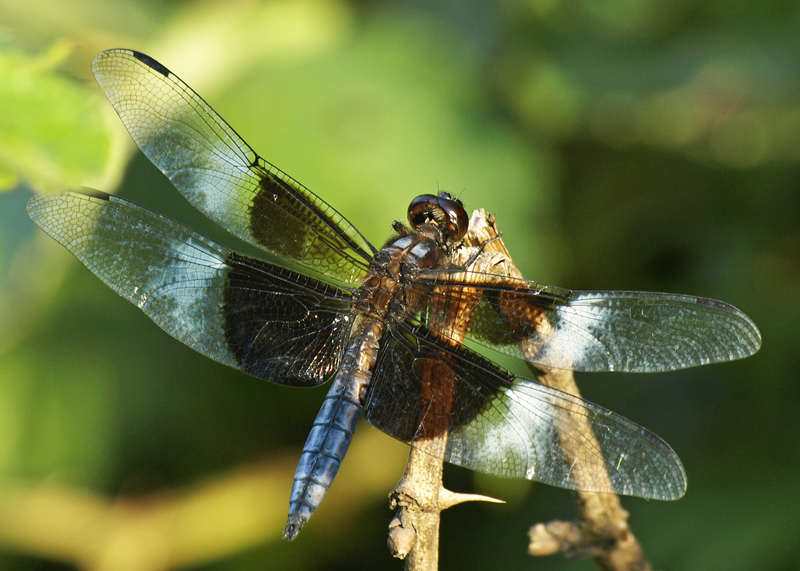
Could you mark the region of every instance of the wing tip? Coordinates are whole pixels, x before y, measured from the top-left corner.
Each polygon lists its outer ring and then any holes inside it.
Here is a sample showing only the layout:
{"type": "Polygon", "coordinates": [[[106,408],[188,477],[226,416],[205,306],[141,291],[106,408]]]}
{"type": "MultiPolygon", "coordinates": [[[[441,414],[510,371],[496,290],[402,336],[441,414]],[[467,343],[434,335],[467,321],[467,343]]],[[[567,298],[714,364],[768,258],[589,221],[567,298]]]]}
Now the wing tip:
{"type": "Polygon", "coordinates": [[[34,194],[28,201],[26,205],[26,211],[29,217],[32,221],[38,225],[39,213],[39,208],[41,204],[47,197],[41,194],[34,194]]]}
{"type": "Polygon", "coordinates": [[[116,48],[101,52],[93,59],[92,66],[94,72],[97,73],[101,62],[107,58],[115,55],[124,54],[133,58],[150,68],[166,77],[171,74],[170,70],[153,58],[141,52],[134,50],[122,48],[116,48]]]}
{"type": "Polygon", "coordinates": [[[172,73],[166,67],[156,60],[149,56],[140,52],[136,51],[131,51],[131,55],[139,61],[146,65],[155,71],[167,77],[172,73]]]}
{"type": "Polygon", "coordinates": [[[77,194],[106,201],[110,201],[113,196],[103,191],[92,189],[85,189],[79,193],[69,193],[72,194],[77,194]]]}
{"type": "Polygon", "coordinates": [[[52,236],[50,229],[56,226],[55,222],[59,218],[50,216],[54,211],[71,206],[75,207],[75,201],[83,201],[92,202],[96,201],[115,202],[115,197],[102,191],[87,188],[79,192],[70,191],[56,194],[35,194],[28,201],[26,208],[29,218],[44,231],[52,236]]]}
{"type": "Polygon", "coordinates": [[[676,454],[670,449],[674,457],[674,462],[671,470],[667,472],[666,480],[663,492],[659,497],[653,498],[665,501],[673,501],[681,499],[685,495],[687,488],[687,476],[682,463],[676,454]]]}
{"type": "Polygon", "coordinates": [[[753,355],[761,348],[762,342],[762,337],[760,331],[752,319],[746,314],[731,304],[721,301],[709,298],[698,297],[696,300],[697,305],[723,312],[731,314],[743,322],[743,327],[747,328],[747,339],[741,339],[744,352],[743,357],[747,357],[753,355]]]}
{"type": "Polygon", "coordinates": [[[680,499],[685,495],[687,488],[687,478],[683,466],[678,457],[674,455],[674,463],[665,470],[662,477],[658,478],[643,477],[641,482],[627,482],[621,486],[615,485],[612,493],[626,496],[639,497],[647,500],[668,501],[675,501],[680,499]],[[648,485],[643,487],[641,483],[650,481],[648,485]]]}
{"type": "Polygon", "coordinates": [[[102,61],[108,58],[112,57],[116,54],[131,54],[134,52],[132,50],[121,48],[112,48],[114,49],[105,50],[97,54],[93,59],[91,64],[93,72],[96,74],[99,67],[102,61]]]}
{"type": "Polygon", "coordinates": [[[640,496],[646,499],[652,499],[662,501],[676,501],[680,499],[685,495],[687,488],[687,481],[685,473],[681,464],[681,470],[679,474],[675,474],[675,478],[666,482],[663,488],[657,494],[653,494],[649,496],[640,496]]]}

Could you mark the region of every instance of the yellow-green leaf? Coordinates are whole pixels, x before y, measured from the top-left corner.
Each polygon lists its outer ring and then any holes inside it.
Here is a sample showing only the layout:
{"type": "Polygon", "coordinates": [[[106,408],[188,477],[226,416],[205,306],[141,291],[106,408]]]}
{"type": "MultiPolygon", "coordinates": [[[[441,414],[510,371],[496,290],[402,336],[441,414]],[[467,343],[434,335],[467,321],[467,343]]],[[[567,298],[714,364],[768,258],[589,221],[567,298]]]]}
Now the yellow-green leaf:
{"type": "Polygon", "coordinates": [[[48,60],[46,55],[39,60],[0,46],[0,190],[7,190],[17,185],[20,177],[33,189],[41,191],[57,190],[84,184],[100,177],[109,159],[110,139],[106,132],[100,109],[101,102],[97,91],[42,64],[48,60]]]}

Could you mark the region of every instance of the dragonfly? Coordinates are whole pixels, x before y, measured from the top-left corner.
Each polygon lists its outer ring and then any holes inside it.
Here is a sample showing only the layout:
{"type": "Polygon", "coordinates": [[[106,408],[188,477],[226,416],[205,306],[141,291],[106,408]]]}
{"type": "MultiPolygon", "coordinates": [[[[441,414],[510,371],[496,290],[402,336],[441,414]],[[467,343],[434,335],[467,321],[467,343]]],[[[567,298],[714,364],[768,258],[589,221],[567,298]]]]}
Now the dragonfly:
{"type": "Polygon", "coordinates": [[[196,92],[155,59],[135,51],[116,49],[98,54],[91,65],[97,81],[139,148],[191,204],[232,234],[286,263],[277,264],[238,253],[153,210],[99,191],[33,196],[27,207],[32,220],[116,292],[136,305],[168,334],[209,358],[264,380],[291,387],[313,387],[332,381],[303,449],[292,487],[284,539],[293,539],[320,505],[342,462],[362,413],[368,422],[390,436],[417,447],[430,438],[446,436],[446,444],[433,453],[449,463],[501,477],[523,478],[565,488],[669,500],[683,496],[687,478],[677,455],[659,436],[603,407],[514,374],[466,346],[464,340],[526,360],[541,368],[581,371],[656,372],[734,360],[754,354],[762,344],[758,328],[744,313],[724,302],[689,295],[617,291],[573,291],[512,277],[479,272],[452,262],[469,227],[463,202],[447,193],[416,196],[409,205],[408,223],[394,222],[392,235],[381,249],[374,246],[331,205],[258,155],[196,92]],[[579,460],[585,477],[574,479],[575,458],[564,453],[564,439],[583,442],[586,429],[595,432],[596,444],[582,446],[579,460]]]}

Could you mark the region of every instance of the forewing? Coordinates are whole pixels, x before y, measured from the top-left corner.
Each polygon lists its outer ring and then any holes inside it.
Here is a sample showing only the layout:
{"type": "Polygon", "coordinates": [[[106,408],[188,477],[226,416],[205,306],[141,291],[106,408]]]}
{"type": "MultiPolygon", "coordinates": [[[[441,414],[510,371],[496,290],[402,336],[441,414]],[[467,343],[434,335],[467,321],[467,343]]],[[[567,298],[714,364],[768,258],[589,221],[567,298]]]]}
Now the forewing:
{"type": "Polygon", "coordinates": [[[399,326],[382,349],[374,372],[366,410],[367,420],[382,431],[412,445],[440,433],[441,420],[429,410],[450,411],[445,424],[448,433],[444,460],[474,470],[499,476],[530,479],[561,487],[596,492],[610,492],[656,499],[676,499],[684,495],[686,484],[684,470],[676,454],[663,440],[640,426],[602,407],[528,379],[517,377],[463,347],[452,346],[422,327],[399,326]],[[431,395],[439,394],[427,388],[427,375],[433,372],[453,382],[453,390],[448,402],[431,402],[431,395]],[[578,451],[574,457],[565,450],[578,451]]]}
{"type": "Polygon", "coordinates": [[[364,276],[375,248],[337,211],[299,183],[260,157],[209,105],[178,77],[152,58],[137,52],[126,50],[111,50],[99,54],[93,61],[93,74],[134,140],[151,162],[159,168],[194,206],[237,236],[280,257],[293,261],[345,283],[354,283],[364,276]]]}
{"type": "Polygon", "coordinates": [[[70,193],[56,196],[36,196],[28,203],[28,212],[33,221],[80,260],[83,264],[119,294],[138,306],[160,327],[180,341],[214,360],[276,383],[294,386],[314,386],[326,381],[337,369],[349,328],[350,293],[274,265],[240,255],[176,222],[150,210],[106,194],[88,195],[70,193]]]}
{"type": "MultiPolygon", "coordinates": [[[[431,297],[460,298],[465,287],[475,288],[483,284],[481,298],[471,319],[468,338],[493,349],[551,368],[590,372],[618,371],[627,372],[651,372],[673,370],[743,358],[754,354],[761,346],[760,332],[750,318],[734,307],[721,301],[685,295],[628,291],[573,291],[497,275],[450,270],[438,272],[420,272],[421,283],[427,284],[431,297]]],[[[429,320],[446,320],[446,316],[429,316],[429,320]]]]}

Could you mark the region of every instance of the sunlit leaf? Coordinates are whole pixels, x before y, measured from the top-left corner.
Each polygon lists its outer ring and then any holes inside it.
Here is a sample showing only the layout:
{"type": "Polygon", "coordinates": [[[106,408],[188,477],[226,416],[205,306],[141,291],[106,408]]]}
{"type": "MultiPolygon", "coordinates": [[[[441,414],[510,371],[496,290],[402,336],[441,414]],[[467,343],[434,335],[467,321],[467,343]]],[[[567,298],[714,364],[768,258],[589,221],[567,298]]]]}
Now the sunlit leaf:
{"type": "Polygon", "coordinates": [[[42,63],[52,61],[46,53],[40,60],[0,47],[0,190],[7,190],[17,185],[20,178],[36,190],[55,190],[84,184],[101,176],[109,157],[110,142],[105,130],[100,111],[101,100],[97,90],[71,79],[42,63]]]}

